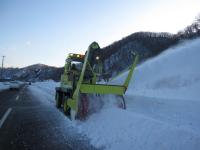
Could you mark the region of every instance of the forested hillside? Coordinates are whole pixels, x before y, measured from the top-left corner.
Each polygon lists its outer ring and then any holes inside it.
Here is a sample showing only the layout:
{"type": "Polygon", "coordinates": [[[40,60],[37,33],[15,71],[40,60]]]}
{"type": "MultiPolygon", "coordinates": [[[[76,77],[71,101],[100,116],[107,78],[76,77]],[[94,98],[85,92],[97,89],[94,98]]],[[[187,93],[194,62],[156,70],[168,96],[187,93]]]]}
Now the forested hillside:
{"type": "Polygon", "coordinates": [[[164,32],[159,33],[149,32],[137,32],[130,35],[106,47],[102,48],[102,52],[104,60],[105,60],[104,63],[105,73],[110,75],[111,76],[115,75],[116,73],[121,71],[127,68],[127,66],[130,66],[133,61],[134,57],[134,54],[139,54],[140,58],[140,63],[147,59],[148,58],[153,57],[159,54],[168,48],[174,46],[179,43],[185,40],[190,40],[195,38],[200,37],[200,15],[199,15],[192,24],[188,26],[184,29],[180,31],[176,34],[172,34],[164,32]]]}

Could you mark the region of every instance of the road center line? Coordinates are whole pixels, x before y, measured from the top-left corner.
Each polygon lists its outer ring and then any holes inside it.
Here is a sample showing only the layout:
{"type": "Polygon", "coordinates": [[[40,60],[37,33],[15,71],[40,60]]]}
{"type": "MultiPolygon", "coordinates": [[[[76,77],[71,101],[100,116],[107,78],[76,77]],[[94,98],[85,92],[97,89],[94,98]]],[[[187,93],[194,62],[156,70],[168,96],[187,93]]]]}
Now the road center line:
{"type": "Polygon", "coordinates": [[[19,98],[19,94],[16,98],[16,102],[19,98]]]}
{"type": "Polygon", "coordinates": [[[6,119],[12,110],[12,108],[8,108],[8,109],[0,121],[0,128],[1,128],[6,119]]]}

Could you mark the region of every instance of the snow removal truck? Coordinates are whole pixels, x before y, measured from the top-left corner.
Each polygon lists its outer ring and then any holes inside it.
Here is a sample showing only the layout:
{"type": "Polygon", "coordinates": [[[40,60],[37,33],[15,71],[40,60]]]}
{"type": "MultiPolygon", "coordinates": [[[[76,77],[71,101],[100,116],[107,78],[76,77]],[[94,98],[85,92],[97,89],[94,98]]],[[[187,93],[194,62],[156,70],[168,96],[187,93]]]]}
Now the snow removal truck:
{"type": "MultiPolygon", "coordinates": [[[[125,80],[123,85],[119,85],[99,84],[99,77],[102,76],[102,71],[103,63],[101,54],[99,52],[100,48],[97,42],[93,42],[89,47],[85,54],[86,55],[76,54],[69,54],[66,60],[64,68],[64,72],[61,76],[60,86],[56,88],[56,93],[55,97],[56,101],[56,107],[59,108],[63,107],[64,114],[68,116],[72,120],[76,119],[80,119],[80,120],[84,119],[88,116],[89,112],[89,108],[91,100],[89,95],[94,95],[100,97],[101,95],[110,94],[116,95],[116,97],[119,101],[118,106],[126,110],[126,105],[125,100],[123,96],[127,89],[133,73],[135,67],[138,60],[138,55],[135,55],[133,64],[129,68],[130,70],[125,80]]],[[[93,98],[93,103],[95,103],[95,98],[93,98]]]]}

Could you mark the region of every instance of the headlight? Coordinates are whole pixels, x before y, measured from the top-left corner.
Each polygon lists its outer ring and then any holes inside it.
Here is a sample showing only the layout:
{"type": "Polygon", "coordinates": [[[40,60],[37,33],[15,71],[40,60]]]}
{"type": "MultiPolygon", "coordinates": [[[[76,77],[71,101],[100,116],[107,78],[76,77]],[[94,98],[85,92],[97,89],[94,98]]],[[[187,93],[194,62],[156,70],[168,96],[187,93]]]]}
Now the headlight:
{"type": "Polygon", "coordinates": [[[96,56],[96,60],[99,60],[99,56],[96,56]]]}

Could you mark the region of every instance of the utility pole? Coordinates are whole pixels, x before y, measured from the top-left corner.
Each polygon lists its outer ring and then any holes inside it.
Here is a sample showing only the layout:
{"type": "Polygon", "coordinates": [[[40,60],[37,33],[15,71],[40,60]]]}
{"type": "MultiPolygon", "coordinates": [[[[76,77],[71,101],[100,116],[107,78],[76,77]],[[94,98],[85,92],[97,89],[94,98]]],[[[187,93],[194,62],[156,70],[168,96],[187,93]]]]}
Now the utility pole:
{"type": "Polygon", "coordinates": [[[2,62],[1,75],[1,79],[3,79],[3,72],[4,62],[4,58],[7,56],[2,56],[2,62]]]}

